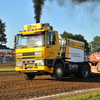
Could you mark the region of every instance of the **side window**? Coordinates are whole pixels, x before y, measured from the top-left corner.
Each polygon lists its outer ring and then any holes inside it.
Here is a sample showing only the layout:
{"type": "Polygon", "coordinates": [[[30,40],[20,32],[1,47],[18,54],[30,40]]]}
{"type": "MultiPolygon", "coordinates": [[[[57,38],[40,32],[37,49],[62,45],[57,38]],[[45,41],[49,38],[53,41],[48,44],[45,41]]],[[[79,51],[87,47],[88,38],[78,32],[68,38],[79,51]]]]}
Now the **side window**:
{"type": "MultiPolygon", "coordinates": [[[[55,39],[55,33],[54,32],[47,32],[47,45],[51,45],[51,43],[50,43],[50,36],[53,35],[54,38],[55,39]]],[[[52,45],[55,45],[55,42],[52,45]]],[[[56,41],[56,40],[55,40],[56,41]]]]}

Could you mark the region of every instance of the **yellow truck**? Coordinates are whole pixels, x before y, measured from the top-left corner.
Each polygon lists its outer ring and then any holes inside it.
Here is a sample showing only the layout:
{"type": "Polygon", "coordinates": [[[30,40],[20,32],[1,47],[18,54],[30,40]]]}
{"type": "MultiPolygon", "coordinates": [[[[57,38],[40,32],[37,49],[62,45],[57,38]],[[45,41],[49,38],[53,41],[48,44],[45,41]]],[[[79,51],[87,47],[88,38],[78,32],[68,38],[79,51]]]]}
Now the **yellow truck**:
{"type": "Polygon", "coordinates": [[[84,59],[84,43],[82,42],[66,38],[64,39],[59,39],[59,36],[57,31],[55,31],[51,30],[49,26],[48,27],[43,25],[42,23],[35,23],[37,24],[25,25],[23,31],[19,31],[15,37],[14,41],[15,55],[16,66],[15,69],[16,71],[22,73],[25,79],[30,80],[31,80],[37,75],[50,75],[57,80],[61,80],[65,75],[76,74],[80,76],[82,78],[88,78],[90,74],[90,67],[88,63],[89,62],[84,62],[83,57],[84,59]]]}

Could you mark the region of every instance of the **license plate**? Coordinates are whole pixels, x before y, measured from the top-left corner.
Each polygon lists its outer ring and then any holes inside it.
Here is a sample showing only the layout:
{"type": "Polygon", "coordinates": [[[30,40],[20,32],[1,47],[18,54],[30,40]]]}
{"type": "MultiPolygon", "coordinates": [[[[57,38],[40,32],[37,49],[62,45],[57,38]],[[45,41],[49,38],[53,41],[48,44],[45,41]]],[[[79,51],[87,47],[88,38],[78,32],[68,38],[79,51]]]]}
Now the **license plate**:
{"type": "Polygon", "coordinates": [[[28,69],[34,69],[32,67],[30,68],[25,68],[28,69]]]}

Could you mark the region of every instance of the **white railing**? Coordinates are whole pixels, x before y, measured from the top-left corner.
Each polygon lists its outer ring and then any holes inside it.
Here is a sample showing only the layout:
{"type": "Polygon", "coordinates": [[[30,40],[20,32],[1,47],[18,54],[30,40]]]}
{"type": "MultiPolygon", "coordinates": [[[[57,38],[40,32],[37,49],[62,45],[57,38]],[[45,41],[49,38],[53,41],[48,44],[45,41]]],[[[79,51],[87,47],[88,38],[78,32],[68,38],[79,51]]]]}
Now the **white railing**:
{"type": "Polygon", "coordinates": [[[0,52],[7,52],[9,53],[13,50],[5,49],[0,49],[0,52]]]}

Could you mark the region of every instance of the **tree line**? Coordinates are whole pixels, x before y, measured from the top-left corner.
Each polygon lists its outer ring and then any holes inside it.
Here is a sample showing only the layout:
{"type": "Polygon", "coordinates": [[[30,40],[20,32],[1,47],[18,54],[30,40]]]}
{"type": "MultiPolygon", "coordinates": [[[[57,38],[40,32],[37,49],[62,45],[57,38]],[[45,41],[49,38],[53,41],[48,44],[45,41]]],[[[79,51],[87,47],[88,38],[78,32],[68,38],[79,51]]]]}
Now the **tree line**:
{"type": "MultiPolygon", "coordinates": [[[[94,52],[100,52],[100,36],[95,36],[92,41],[88,43],[86,39],[85,39],[83,35],[79,34],[75,34],[69,33],[65,31],[61,34],[60,33],[61,38],[68,38],[76,40],[81,41],[85,43],[85,49],[83,49],[87,52],[91,51],[94,52]]],[[[7,40],[5,32],[6,28],[5,30],[6,26],[4,22],[2,22],[1,18],[0,20],[0,47],[2,44],[6,44],[7,42],[7,40]]],[[[50,24],[47,23],[43,24],[43,26],[49,26],[49,25],[50,24]]],[[[53,30],[53,27],[51,26],[50,25],[50,29],[53,30]]]]}
{"type": "Polygon", "coordinates": [[[0,18],[0,47],[2,44],[6,44],[7,42],[7,40],[5,32],[6,29],[4,28],[6,27],[5,22],[4,24],[0,18]]]}

